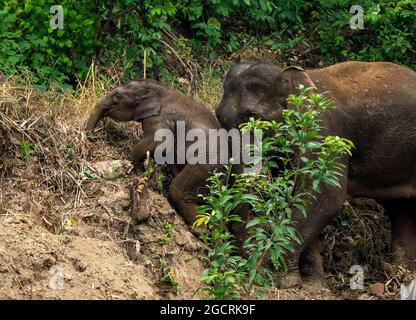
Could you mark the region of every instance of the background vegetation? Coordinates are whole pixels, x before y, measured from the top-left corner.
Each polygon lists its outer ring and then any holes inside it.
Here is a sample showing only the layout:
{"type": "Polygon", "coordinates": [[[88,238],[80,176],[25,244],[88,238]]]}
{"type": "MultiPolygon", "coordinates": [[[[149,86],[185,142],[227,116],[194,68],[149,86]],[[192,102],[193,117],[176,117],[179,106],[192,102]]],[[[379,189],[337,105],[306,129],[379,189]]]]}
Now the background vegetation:
{"type": "Polygon", "coordinates": [[[51,29],[49,23],[52,16],[48,9],[57,2],[53,0],[0,0],[0,69],[9,76],[16,73],[29,72],[32,82],[39,85],[48,86],[54,82],[73,86],[77,84],[77,80],[85,78],[92,63],[108,69],[110,77],[114,71],[123,72],[125,79],[137,78],[143,75],[143,57],[146,50],[148,72],[152,78],[172,79],[172,75],[190,78],[197,76],[195,65],[201,66],[220,57],[227,58],[246,48],[268,48],[275,51],[280,58],[293,64],[305,63],[309,66],[329,64],[348,59],[372,61],[385,60],[405,64],[416,69],[416,2],[412,0],[362,0],[357,3],[363,7],[365,19],[363,30],[351,30],[348,23],[351,18],[350,7],[358,2],[354,0],[259,0],[87,0],[63,0],[58,3],[64,7],[64,29],[51,29]],[[310,57],[306,62],[296,60],[296,50],[310,57]]]}

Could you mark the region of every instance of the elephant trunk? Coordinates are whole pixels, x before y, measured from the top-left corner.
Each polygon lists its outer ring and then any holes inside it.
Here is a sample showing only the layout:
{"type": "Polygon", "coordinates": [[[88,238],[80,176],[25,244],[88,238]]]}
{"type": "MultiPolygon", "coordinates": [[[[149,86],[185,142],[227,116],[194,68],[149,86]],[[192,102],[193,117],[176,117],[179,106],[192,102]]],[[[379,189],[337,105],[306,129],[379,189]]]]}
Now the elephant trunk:
{"type": "Polygon", "coordinates": [[[90,131],[90,130],[94,129],[97,124],[103,117],[105,113],[105,110],[101,107],[98,104],[94,109],[89,118],[86,127],[86,131],[90,131]]]}

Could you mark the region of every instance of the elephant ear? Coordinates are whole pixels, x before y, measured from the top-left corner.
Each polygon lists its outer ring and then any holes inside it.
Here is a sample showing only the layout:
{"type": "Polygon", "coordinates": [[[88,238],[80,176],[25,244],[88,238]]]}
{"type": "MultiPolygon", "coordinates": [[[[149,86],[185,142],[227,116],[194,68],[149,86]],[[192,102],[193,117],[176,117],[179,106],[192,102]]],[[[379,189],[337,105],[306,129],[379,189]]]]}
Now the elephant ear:
{"type": "Polygon", "coordinates": [[[285,88],[286,94],[295,93],[300,83],[306,87],[312,87],[316,91],[317,89],[315,85],[307,74],[304,69],[296,66],[289,66],[282,71],[281,75],[285,88]]]}
{"type": "Polygon", "coordinates": [[[142,120],[149,117],[153,116],[157,116],[160,114],[161,106],[161,100],[158,94],[154,90],[145,88],[147,89],[137,91],[136,102],[136,106],[134,110],[133,115],[134,120],[142,120]]]}

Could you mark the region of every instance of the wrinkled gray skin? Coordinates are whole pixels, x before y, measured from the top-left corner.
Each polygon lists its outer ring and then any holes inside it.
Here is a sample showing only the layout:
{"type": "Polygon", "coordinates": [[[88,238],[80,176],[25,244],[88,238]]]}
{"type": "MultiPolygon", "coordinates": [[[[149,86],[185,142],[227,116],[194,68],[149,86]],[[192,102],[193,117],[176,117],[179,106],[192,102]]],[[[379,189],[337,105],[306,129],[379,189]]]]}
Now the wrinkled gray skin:
{"type": "MultiPolygon", "coordinates": [[[[208,129],[219,129],[220,125],[212,112],[186,95],[161,85],[153,80],[140,80],[131,82],[124,86],[119,87],[103,98],[97,103],[87,122],[86,130],[91,131],[103,117],[108,117],[120,121],[138,121],[142,123],[143,139],[133,148],[132,161],[137,173],[143,172],[143,165],[148,150],[152,158],[157,147],[162,142],[154,141],[154,134],[159,129],[170,129],[176,135],[176,121],[185,121],[186,132],[194,128],[202,129],[208,137],[208,129]]],[[[187,164],[171,165],[171,171],[175,174],[169,188],[169,199],[173,206],[189,225],[195,221],[196,207],[200,201],[198,194],[206,192],[206,180],[218,165],[187,164]]],[[[175,143],[172,147],[176,155],[176,138],[175,143]]],[[[193,142],[187,142],[186,148],[193,142]]]]}
{"type": "Polygon", "coordinates": [[[416,72],[399,65],[383,62],[366,63],[362,62],[345,62],[321,69],[309,70],[293,67],[283,69],[279,66],[256,62],[249,62],[236,65],[227,73],[224,83],[224,95],[216,111],[217,118],[226,129],[233,128],[244,122],[251,116],[269,120],[280,120],[282,109],[286,108],[286,97],[295,91],[298,84],[316,88],[320,92],[328,92],[327,97],[335,100],[337,108],[326,113],[323,123],[325,134],[337,135],[351,140],[356,145],[352,157],[346,157],[341,161],[347,166],[340,181],[342,188],[325,187],[315,203],[310,209],[305,219],[299,212],[295,216],[298,230],[305,241],[300,245],[295,244],[295,253],[286,256],[289,271],[280,284],[285,287],[300,285],[302,281],[299,269],[299,261],[305,258],[309,266],[309,275],[324,280],[324,275],[319,250],[318,236],[325,226],[336,216],[345,200],[355,197],[367,197],[376,199],[384,205],[392,222],[392,246],[396,262],[412,260],[416,259],[416,72]]]}

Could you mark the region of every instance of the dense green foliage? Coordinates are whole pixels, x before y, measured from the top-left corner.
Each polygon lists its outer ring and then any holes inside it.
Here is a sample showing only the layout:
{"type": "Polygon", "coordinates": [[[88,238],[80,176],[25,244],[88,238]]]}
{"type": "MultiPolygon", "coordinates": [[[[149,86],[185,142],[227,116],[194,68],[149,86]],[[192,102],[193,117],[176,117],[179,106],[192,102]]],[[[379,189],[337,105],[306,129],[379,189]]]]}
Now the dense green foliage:
{"type": "Polygon", "coordinates": [[[64,29],[50,29],[51,16],[49,8],[57,2],[50,0],[29,0],[25,1],[7,0],[0,5],[0,69],[7,74],[22,72],[26,69],[32,71],[32,80],[36,83],[44,83],[49,84],[52,80],[60,83],[69,82],[71,77],[84,77],[88,71],[89,67],[98,47],[98,40],[96,36],[99,32],[100,24],[100,15],[95,9],[93,2],[88,0],[81,1],[65,0],[60,2],[64,10],[64,29]]]}
{"type": "Polygon", "coordinates": [[[63,0],[58,3],[64,7],[64,29],[50,29],[49,22],[52,16],[49,10],[56,3],[52,0],[0,0],[0,69],[9,75],[27,69],[31,70],[34,83],[49,84],[53,81],[60,83],[76,83],[76,79],[85,77],[92,62],[104,66],[116,65],[129,78],[140,76],[143,71],[143,56],[146,49],[148,68],[163,77],[167,77],[166,60],[172,47],[183,60],[189,57],[212,60],[221,55],[229,55],[248,46],[273,48],[286,58],[285,52],[306,41],[316,54],[322,55],[326,63],[332,63],[346,59],[371,60],[388,60],[416,67],[416,2],[412,0],[364,0],[359,2],[364,8],[365,21],[363,30],[350,30],[349,21],[352,16],[348,9],[357,2],[350,0],[293,1],[279,0],[122,0],[63,0]]]}
{"type": "Polygon", "coordinates": [[[321,52],[328,60],[327,62],[332,63],[344,58],[353,60],[372,61],[384,60],[409,65],[416,70],[416,0],[389,1],[359,1],[364,10],[364,30],[352,30],[342,27],[348,22],[352,15],[348,11],[341,9],[356,4],[356,1],[346,0],[332,0],[321,2],[326,4],[321,7],[317,28],[321,52]]]}
{"type": "Polygon", "coordinates": [[[340,187],[338,179],[344,168],[338,159],[348,154],[353,146],[350,141],[334,136],[322,137],[320,121],[323,112],[333,107],[331,102],[318,93],[308,93],[307,89],[300,87],[301,95],[291,95],[287,100],[293,108],[283,111],[282,122],[252,119],[242,126],[242,130],[273,132],[270,136],[263,137],[262,144],[250,146],[262,149],[262,156],[255,160],[253,166],[259,161],[263,162],[261,172],[232,174],[229,166],[226,173],[218,172],[210,178],[210,193],[203,197],[206,204],[199,207],[199,215],[194,226],[206,225],[208,232],[202,237],[209,248],[207,259],[208,266],[203,273],[204,290],[210,298],[221,299],[237,299],[243,296],[252,296],[254,285],[258,288],[268,287],[274,284],[274,275],[269,265],[268,260],[275,270],[285,270],[284,254],[294,251],[293,243],[303,241],[295,228],[294,214],[296,210],[306,216],[308,207],[320,191],[322,185],[340,187]],[[248,236],[243,245],[247,257],[239,257],[234,236],[228,230],[229,223],[241,221],[235,209],[243,204],[248,204],[254,215],[246,225],[248,236]],[[278,168],[279,176],[272,175],[272,168],[278,168]],[[231,184],[230,175],[235,182],[231,184]]]}

